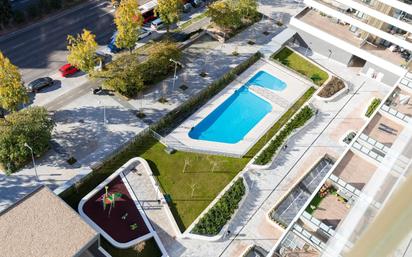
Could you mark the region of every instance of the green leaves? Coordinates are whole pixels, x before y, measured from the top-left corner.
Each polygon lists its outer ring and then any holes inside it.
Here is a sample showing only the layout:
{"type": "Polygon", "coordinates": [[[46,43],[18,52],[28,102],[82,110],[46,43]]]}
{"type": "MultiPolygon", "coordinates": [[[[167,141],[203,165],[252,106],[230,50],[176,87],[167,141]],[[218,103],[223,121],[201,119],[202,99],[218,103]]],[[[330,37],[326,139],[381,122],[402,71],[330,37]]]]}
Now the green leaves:
{"type": "Polygon", "coordinates": [[[97,49],[97,44],[95,40],[95,35],[88,30],[84,29],[82,34],[78,34],[76,38],[71,35],[67,36],[68,44],[67,49],[69,50],[69,54],[67,57],[68,62],[83,71],[87,72],[92,71],[95,65],[96,59],[95,53],[97,49]]]}
{"type": "Polygon", "coordinates": [[[156,16],[160,17],[163,22],[167,25],[167,29],[169,32],[169,28],[171,24],[176,23],[179,19],[180,15],[182,11],[182,1],[180,0],[158,0],[158,4],[155,10],[155,12],[156,16]]]}
{"type": "Polygon", "coordinates": [[[173,71],[174,65],[169,59],[180,60],[181,56],[181,53],[176,44],[167,42],[160,42],[158,43],[154,43],[149,51],[149,55],[146,61],[140,63],[138,54],[132,53],[123,55],[107,66],[108,70],[98,74],[108,79],[103,83],[108,87],[127,97],[134,97],[148,85],[154,84],[165,77],[173,71]]]}
{"type": "Polygon", "coordinates": [[[218,234],[222,228],[227,222],[231,217],[234,212],[238,207],[238,203],[240,202],[242,198],[245,193],[245,186],[243,182],[243,178],[240,178],[233,183],[233,184],[223,195],[217,202],[199,221],[195,226],[191,232],[196,234],[212,236],[218,234]]]}
{"type": "Polygon", "coordinates": [[[26,163],[26,161],[30,158],[31,152],[24,144],[26,143],[31,146],[35,155],[39,156],[48,149],[51,133],[55,125],[51,118],[49,116],[46,109],[42,107],[30,107],[17,112],[13,113],[0,120],[0,163],[5,169],[9,168],[11,172],[16,170],[26,163]]]}
{"type": "Polygon", "coordinates": [[[380,105],[381,101],[381,99],[379,98],[374,98],[371,103],[368,107],[368,108],[365,114],[366,117],[370,117],[374,112],[379,105],[380,105]]]}
{"type": "Polygon", "coordinates": [[[28,103],[28,95],[25,88],[22,83],[21,76],[19,72],[17,67],[12,64],[9,59],[0,52],[0,107],[10,111],[15,111],[23,103],[28,103]]]}
{"type": "Polygon", "coordinates": [[[133,49],[138,39],[139,31],[143,22],[143,18],[138,8],[138,2],[135,0],[122,0],[119,7],[117,8],[114,21],[116,25],[118,34],[117,33],[115,44],[119,48],[133,49]]]}
{"type": "Polygon", "coordinates": [[[255,161],[256,164],[263,165],[269,163],[273,156],[282,145],[285,141],[288,136],[296,129],[301,127],[314,115],[314,111],[309,107],[305,106],[294,116],[276,136],[270,143],[257,157],[255,161]]]}
{"type": "Polygon", "coordinates": [[[249,19],[256,16],[258,14],[257,7],[257,0],[241,0],[237,1],[229,0],[215,2],[209,5],[206,13],[211,19],[215,24],[224,29],[235,29],[243,25],[243,19],[249,19]]]}

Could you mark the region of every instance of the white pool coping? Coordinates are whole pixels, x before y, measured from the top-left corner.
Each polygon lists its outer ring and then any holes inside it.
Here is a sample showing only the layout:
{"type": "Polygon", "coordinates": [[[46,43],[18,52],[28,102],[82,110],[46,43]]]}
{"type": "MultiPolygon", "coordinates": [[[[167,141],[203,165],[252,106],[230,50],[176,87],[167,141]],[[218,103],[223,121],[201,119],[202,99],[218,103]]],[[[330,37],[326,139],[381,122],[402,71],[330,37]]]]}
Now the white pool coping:
{"type": "Polygon", "coordinates": [[[123,172],[128,171],[133,167],[137,166],[138,163],[142,163],[144,165],[145,169],[150,168],[147,163],[138,157],[130,160],[107,178],[95,188],[82,198],[79,203],[78,210],[81,217],[92,227],[98,232],[113,245],[118,248],[124,249],[129,248],[141,242],[153,237],[162,253],[162,256],[168,256],[165,249],[156,232],[153,228],[146,215],[136,196],[130,186],[123,172]],[[149,233],[134,239],[130,241],[125,243],[121,243],[115,240],[107,233],[97,224],[83,211],[83,207],[86,202],[93,196],[101,190],[115,178],[118,176],[120,176],[125,186],[133,200],[137,209],[142,217],[145,224],[149,231],[149,233]]]}
{"type": "Polygon", "coordinates": [[[185,149],[177,149],[190,151],[224,155],[236,157],[241,157],[246,154],[249,150],[273,125],[287,110],[311,85],[297,77],[291,75],[289,71],[279,65],[272,63],[268,63],[261,60],[241,74],[236,80],[231,83],[214,97],[167,136],[165,142],[173,142],[177,141],[183,145],[185,149]],[[259,71],[264,71],[281,80],[288,85],[283,91],[277,91],[269,90],[278,97],[282,98],[288,102],[288,107],[286,108],[279,105],[260,94],[255,94],[271,104],[272,110],[261,119],[246,135],[243,140],[233,144],[203,140],[193,139],[189,137],[190,130],[198,124],[233,94],[237,90],[241,87],[259,71]]]}

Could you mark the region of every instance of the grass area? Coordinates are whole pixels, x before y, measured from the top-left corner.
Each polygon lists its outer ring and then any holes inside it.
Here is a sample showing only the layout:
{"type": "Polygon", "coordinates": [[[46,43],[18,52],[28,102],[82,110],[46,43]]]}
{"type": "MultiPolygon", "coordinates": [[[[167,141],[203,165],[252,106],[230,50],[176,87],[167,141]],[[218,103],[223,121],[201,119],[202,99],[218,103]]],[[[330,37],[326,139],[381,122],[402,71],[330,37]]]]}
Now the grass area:
{"type": "Polygon", "coordinates": [[[315,92],[315,88],[309,88],[306,92],[274,125],[251,149],[242,159],[219,156],[215,156],[193,153],[179,152],[169,155],[164,151],[165,147],[150,136],[146,136],[135,142],[129,147],[104,164],[100,169],[93,171],[89,177],[85,179],[82,183],[63,193],[61,196],[70,206],[76,210],[80,199],[93,189],[106,178],[130,159],[134,157],[139,156],[147,160],[154,174],[157,178],[165,194],[171,195],[171,201],[170,206],[174,216],[181,230],[185,230],[233,178],[282,127],[315,92]],[[182,171],[186,165],[185,172],[182,171]],[[193,193],[192,197],[192,188],[194,188],[193,193]]]}
{"type": "Polygon", "coordinates": [[[325,197],[321,197],[319,193],[317,193],[310,203],[306,208],[305,211],[309,213],[309,214],[313,214],[313,212],[317,209],[324,198],[325,197]]]}
{"type": "Polygon", "coordinates": [[[113,246],[106,240],[102,237],[101,238],[101,246],[113,257],[160,257],[163,255],[162,254],[156,243],[156,241],[152,238],[146,241],[142,244],[138,244],[137,246],[126,249],[120,249],[113,246]]]}
{"type": "Polygon", "coordinates": [[[275,60],[305,76],[316,84],[321,86],[329,77],[328,73],[323,70],[316,65],[309,61],[304,58],[292,50],[286,47],[270,57],[275,60]]]}
{"type": "Polygon", "coordinates": [[[181,230],[185,230],[198,216],[233,178],[247,163],[250,160],[246,158],[241,159],[219,156],[215,156],[193,153],[179,152],[169,155],[164,151],[164,145],[157,143],[141,156],[148,161],[164,192],[172,197],[170,206],[174,216],[181,230]]]}

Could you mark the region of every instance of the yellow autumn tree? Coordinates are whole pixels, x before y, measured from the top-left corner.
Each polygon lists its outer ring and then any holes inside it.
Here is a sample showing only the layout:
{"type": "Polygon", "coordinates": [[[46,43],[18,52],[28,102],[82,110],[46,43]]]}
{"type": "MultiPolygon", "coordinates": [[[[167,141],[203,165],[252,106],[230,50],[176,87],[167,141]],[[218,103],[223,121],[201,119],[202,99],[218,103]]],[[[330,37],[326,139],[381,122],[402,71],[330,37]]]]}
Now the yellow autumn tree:
{"type": "Polygon", "coordinates": [[[88,72],[94,68],[95,64],[95,53],[98,46],[95,40],[95,35],[88,30],[84,29],[82,34],[78,34],[76,37],[69,35],[67,39],[68,41],[68,47],[69,53],[67,57],[68,62],[83,71],[88,72]]]}
{"type": "Polygon", "coordinates": [[[117,34],[115,43],[118,48],[125,48],[130,50],[134,48],[138,38],[139,31],[143,23],[143,18],[141,13],[138,8],[138,4],[136,0],[122,0],[119,6],[116,10],[114,22],[115,22],[117,29],[117,34]]]}
{"type": "Polygon", "coordinates": [[[0,51],[0,108],[10,111],[16,111],[20,105],[28,102],[29,98],[26,90],[24,86],[19,72],[17,67],[13,65],[7,57],[0,51]]]}
{"type": "Polygon", "coordinates": [[[178,22],[182,9],[182,1],[180,0],[158,0],[158,4],[155,10],[155,12],[156,16],[160,17],[163,22],[165,23],[167,30],[167,32],[169,32],[170,26],[174,23],[178,22]]]}

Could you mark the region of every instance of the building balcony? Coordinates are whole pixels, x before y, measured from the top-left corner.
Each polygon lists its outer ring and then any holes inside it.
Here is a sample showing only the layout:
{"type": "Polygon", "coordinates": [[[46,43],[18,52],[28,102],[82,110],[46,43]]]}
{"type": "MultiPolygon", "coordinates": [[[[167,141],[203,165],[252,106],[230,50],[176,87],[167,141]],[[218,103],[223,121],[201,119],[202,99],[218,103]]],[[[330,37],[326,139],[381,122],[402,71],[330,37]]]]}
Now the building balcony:
{"type": "Polygon", "coordinates": [[[407,51],[389,43],[388,47],[375,45],[368,41],[369,34],[361,29],[353,27],[349,24],[333,17],[327,15],[314,9],[307,8],[296,16],[295,18],[338,39],[342,40],[356,47],[395,65],[399,67],[405,68],[412,65],[410,62],[410,56],[407,51]],[[351,28],[356,31],[352,33],[351,28]]]}

